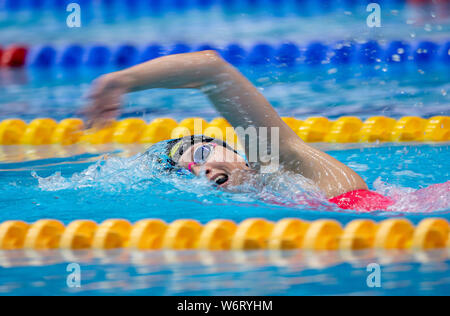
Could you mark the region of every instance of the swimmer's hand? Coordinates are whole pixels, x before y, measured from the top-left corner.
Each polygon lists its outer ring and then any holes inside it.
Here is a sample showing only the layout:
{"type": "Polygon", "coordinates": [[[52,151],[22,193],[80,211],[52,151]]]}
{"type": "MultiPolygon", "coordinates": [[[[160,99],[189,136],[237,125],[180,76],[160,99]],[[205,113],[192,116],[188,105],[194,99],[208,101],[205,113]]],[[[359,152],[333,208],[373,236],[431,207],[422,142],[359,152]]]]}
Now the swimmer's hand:
{"type": "Polygon", "coordinates": [[[170,89],[187,88],[201,88],[209,84],[215,84],[216,76],[223,74],[224,68],[227,64],[223,61],[217,53],[212,51],[206,51],[194,53],[174,55],[166,56],[152,60],[130,68],[104,75],[99,78],[93,83],[91,92],[88,96],[90,100],[89,105],[83,110],[83,114],[87,117],[88,126],[103,127],[109,123],[118,115],[122,101],[122,96],[127,93],[156,88],[166,88],[170,89]]]}
{"type": "Polygon", "coordinates": [[[88,127],[102,128],[108,125],[118,116],[122,101],[123,95],[127,93],[127,86],[120,76],[115,75],[118,73],[110,73],[100,77],[93,82],[90,93],[88,94],[89,104],[83,111],[83,113],[87,119],[88,127]]]}

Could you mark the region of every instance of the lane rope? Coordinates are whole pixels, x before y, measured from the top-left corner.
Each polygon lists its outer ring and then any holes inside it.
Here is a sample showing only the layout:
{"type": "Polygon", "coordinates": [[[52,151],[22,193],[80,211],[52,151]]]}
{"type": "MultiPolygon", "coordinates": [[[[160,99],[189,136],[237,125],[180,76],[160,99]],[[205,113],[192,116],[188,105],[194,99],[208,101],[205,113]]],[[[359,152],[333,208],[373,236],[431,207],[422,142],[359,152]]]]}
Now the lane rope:
{"type": "Polygon", "coordinates": [[[224,219],[215,219],[203,225],[194,219],[180,219],[170,223],[157,219],[144,219],[133,224],[124,219],[108,219],[99,224],[90,220],[76,220],[65,226],[60,221],[51,219],[42,219],[30,224],[20,221],[7,221],[0,224],[0,250],[32,249],[36,250],[57,249],[109,249],[128,248],[140,250],[157,250],[161,249],[180,250],[196,249],[209,250],[255,250],[260,249],[283,250],[301,249],[314,251],[335,250],[353,250],[376,249],[390,250],[397,249],[426,250],[450,248],[450,227],[448,221],[442,218],[426,218],[415,227],[409,220],[402,218],[394,218],[376,222],[370,219],[357,219],[343,226],[337,221],[330,219],[322,219],[310,222],[295,218],[287,218],[274,222],[261,218],[251,218],[238,223],[224,219]]]}
{"type": "Polygon", "coordinates": [[[357,43],[350,41],[339,41],[328,44],[316,41],[305,44],[286,42],[278,44],[270,44],[262,42],[246,46],[236,43],[231,43],[221,46],[210,43],[195,45],[181,42],[170,45],[155,43],[148,45],[121,44],[116,46],[100,45],[88,45],[70,44],[65,46],[43,45],[39,46],[11,45],[0,50],[0,66],[7,67],[21,67],[28,66],[42,69],[48,69],[56,66],[69,69],[85,66],[94,69],[109,67],[124,68],[162,56],[206,50],[215,50],[220,53],[225,60],[237,66],[246,65],[252,66],[275,65],[279,67],[292,67],[298,65],[316,66],[329,64],[338,66],[355,64],[372,66],[383,65],[402,65],[415,64],[421,68],[426,67],[432,67],[433,62],[443,66],[450,65],[450,41],[444,42],[436,42],[425,40],[418,42],[409,42],[396,40],[383,44],[373,40],[363,43],[357,43]]]}
{"type": "MultiPolygon", "coordinates": [[[[225,140],[231,144],[236,144],[238,140],[233,128],[224,118],[216,118],[209,122],[201,118],[186,118],[179,122],[171,118],[158,118],[148,123],[139,118],[129,118],[114,122],[109,126],[100,130],[84,130],[85,123],[80,119],[74,118],[65,119],[59,122],[49,118],[39,118],[27,123],[19,119],[6,119],[0,123],[0,145],[40,145],[57,144],[61,145],[88,144],[151,144],[168,139],[172,139],[189,135],[200,134],[225,140]]],[[[443,142],[450,140],[450,116],[436,116],[428,119],[412,116],[403,117],[397,120],[382,116],[374,116],[363,121],[357,117],[345,116],[333,121],[323,117],[312,117],[302,120],[291,117],[282,118],[305,142],[349,143],[392,142],[443,142]]]]}

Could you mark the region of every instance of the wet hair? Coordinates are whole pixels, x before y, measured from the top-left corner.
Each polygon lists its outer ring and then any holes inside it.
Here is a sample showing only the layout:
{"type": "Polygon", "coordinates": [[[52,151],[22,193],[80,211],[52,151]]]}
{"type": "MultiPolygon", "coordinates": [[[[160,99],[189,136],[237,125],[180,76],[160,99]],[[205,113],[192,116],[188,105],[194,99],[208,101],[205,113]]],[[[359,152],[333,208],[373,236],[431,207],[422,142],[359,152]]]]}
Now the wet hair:
{"type": "Polygon", "coordinates": [[[240,155],[238,151],[233,148],[223,141],[215,138],[209,137],[202,135],[193,135],[171,140],[164,142],[165,146],[163,150],[163,155],[157,160],[163,165],[163,169],[168,172],[175,171],[179,169],[178,163],[182,155],[191,147],[196,144],[201,143],[214,143],[220,146],[222,146],[240,155]]]}

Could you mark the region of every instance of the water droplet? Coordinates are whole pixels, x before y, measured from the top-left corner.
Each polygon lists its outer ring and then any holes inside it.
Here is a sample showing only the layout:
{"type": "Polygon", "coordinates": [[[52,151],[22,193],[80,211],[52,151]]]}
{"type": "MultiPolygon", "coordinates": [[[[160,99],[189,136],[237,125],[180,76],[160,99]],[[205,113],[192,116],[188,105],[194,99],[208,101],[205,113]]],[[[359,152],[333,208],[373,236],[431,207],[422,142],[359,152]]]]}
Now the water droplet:
{"type": "Polygon", "coordinates": [[[392,60],[396,62],[400,62],[401,59],[399,55],[395,54],[393,55],[392,56],[392,60]]]}
{"type": "Polygon", "coordinates": [[[334,74],[338,72],[338,69],[337,68],[333,68],[328,70],[328,74],[334,74]]]}

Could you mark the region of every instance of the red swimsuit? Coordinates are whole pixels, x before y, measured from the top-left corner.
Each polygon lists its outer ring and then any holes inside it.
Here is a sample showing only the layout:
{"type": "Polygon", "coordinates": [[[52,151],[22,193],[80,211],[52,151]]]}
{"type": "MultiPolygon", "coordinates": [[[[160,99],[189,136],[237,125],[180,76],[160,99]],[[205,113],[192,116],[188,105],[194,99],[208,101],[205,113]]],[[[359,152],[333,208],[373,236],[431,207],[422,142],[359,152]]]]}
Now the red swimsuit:
{"type": "Polygon", "coordinates": [[[328,201],[337,204],[340,208],[345,209],[351,209],[361,211],[365,211],[386,210],[390,206],[394,204],[394,201],[389,198],[375,192],[370,191],[366,190],[357,190],[348,192],[341,195],[333,198],[328,201]]]}

